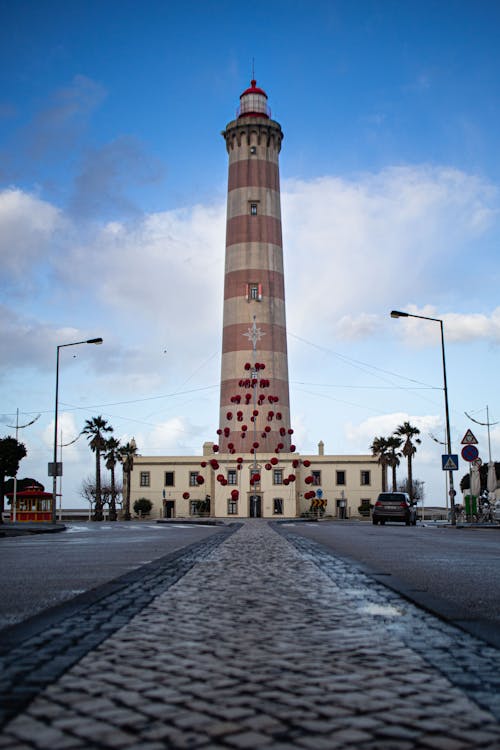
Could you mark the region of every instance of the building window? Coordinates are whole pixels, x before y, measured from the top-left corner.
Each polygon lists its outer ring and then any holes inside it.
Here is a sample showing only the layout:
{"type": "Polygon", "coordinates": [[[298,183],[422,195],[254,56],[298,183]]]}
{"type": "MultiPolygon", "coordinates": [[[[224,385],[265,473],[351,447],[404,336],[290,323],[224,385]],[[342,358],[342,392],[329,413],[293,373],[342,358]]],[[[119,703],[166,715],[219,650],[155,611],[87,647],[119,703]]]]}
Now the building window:
{"type": "Polygon", "coordinates": [[[321,471],[317,470],[311,472],[312,477],[313,479],[312,484],[315,486],[320,486],[321,484],[321,471]]]}
{"type": "Polygon", "coordinates": [[[165,477],[164,486],[169,487],[173,487],[174,485],[174,472],[172,471],[168,471],[166,472],[165,473],[165,477]]]}
{"type": "Polygon", "coordinates": [[[237,483],[237,473],[236,469],[229,469],[227,472],[227,479],[228,485],[236,485],[237,483]]]}
{"type": "Polygon", "coordinates": [[[228,503],[227,508],[227,514],[230,515],[237,515],[238,511],[238,503],[236,500],[230,499],[226,502],[228,503]]]}
{"type": "Polygon", "coordinates": [[[248,301],[262,301],[262,284],[254,283],[248,283],[247,286],[247,297],[248,301]]]}
{"type": "Polygon", "coordinates": [[[141,471],[140,474],[140,487],[149,487],[150,485],[150,472],[148,471],[141,471]]]}
{"type": "Polygon", "coordinates": [[[251,202],[250,205],[250,213],[252,216],[257,215],[257,203],[255,202],[251,202]]]}
{"type": "Polygon", "coordinates": [[[346,485],[346,472],[343,470],[337,470],[336,473],[336,484],[339,485],[346,485]]]}
{"type": "Polygon", "coordinates": [[[283,470],[281,469],[274,469],[273,472],[273,484],[278,485],[284,484],[283,483],[283,470]]]}
{"type": "Polygon", "coordinates": [[[368,470],[362,470],[360,474],[360,482],[362,486],[369,486],[371,483],[370,471],[368,470]]]}
{"type": "Polygon", "coordinates": [[[273,514],[276,515],[283,515],[283,499],[281,498],[274,498],[273,501],[273,514]]]}
{"type": "Polygon", "coordinates": [[[198,472],[194,471],[195,472],[191,471],[189,473],[189,486],[192,487],[197,487],[198,485],[197,480],[198,472]]]}
{"type": "Polygon", "coordinates": [[[250,478],[251,480],[253,476],[259,477],[255,483],[250,482],[251,486],[256,486],[260,484],[260,470],[261,469],[257,468],[256,469],[252,468],[251,470],[250,468],[250,478]]]}

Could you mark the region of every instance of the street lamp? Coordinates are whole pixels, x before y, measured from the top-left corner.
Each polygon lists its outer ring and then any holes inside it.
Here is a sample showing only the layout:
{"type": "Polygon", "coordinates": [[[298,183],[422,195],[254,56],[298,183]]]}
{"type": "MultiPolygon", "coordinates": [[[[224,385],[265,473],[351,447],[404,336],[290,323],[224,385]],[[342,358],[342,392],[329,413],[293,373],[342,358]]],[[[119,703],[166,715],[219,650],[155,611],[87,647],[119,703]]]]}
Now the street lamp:
{"type": "Polygon", "coordinates": [[[49,476],[53,476],[53,489],[52,493],[53,497],[52,508],[52,523],[56,524],[56,507],[57,485],[57,476],[62,475],[62,463],[58,468],[57,459],[57,441],[58,419],[58,395],[59,373],[59,353],[61,348],[85,344],[103,344],[103,339],[99,337],[87,340],[79,341],[57,346],[56,369],[55,405],[54,418],[55,423],[54,428],[53,464],[49,466],[49,476]]]}
{"type": "MultiPolygon", "coordinates": [[[[440,323],[442,358],[444,388],[445,410],[446,423],[447,445],[448,455],[452,454],[451,444],[449,412],[447,381],[445,354],[444,338],[443,321],[440,319],[394,310],[390,313],[392,318],[402,318],[412,317],[440,323]]],[[[450,499],[451,521],[452,525],[456,525],[456,516],[454,499],[455,495],[453,475],[453,470],[449,469],[449,493],[450,499]]]]}

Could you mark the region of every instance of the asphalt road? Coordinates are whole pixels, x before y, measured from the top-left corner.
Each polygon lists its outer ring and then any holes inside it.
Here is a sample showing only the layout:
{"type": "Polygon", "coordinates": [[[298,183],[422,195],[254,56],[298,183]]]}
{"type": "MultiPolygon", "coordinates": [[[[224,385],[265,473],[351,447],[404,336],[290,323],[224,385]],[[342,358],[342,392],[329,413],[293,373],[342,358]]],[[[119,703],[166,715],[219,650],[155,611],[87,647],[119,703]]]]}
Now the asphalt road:
{"type": "MultiPolygon", "coordinates": [[[[414,601],[451,621],[468,621],[474,626],[468,630],[482,634],[481,628],[493,627],[500,635],[500,527],[489,529],[453,529],[419,525],[414,527],[392,524],[376,527],[368,523],[322,521],[318,523],[289,523],[287,529],[323,544],[335,554],[359,564],[379,581],[396,589],[414,601]]],[[[0,554],[2,577],[0,587],[0,630],[92,589],[138,567],[218,532],[217,527],[146,523],[72,523],[63,533],[0,539],[0,554]]]]}
{"type": "Polygon", "coordinates": [[[396,524],[380,526],[359,522],[333,522],[323,521],[319,523],[298,523],[287,525],[288,529],[321,543],[338,556],[356,562],[381,582],[394,588],[420,604],[452,621],[474,621],[488,624],[500,633],[500,527],[484,528],[456,528],[419,525],[412,527],[396,524]]]}
{"type": "Polygon", "coordinates": [[[0,539],[1,582],[0,587],[0,630],[21,621],[48,608],[69,600],[138,567],[218,532],[217,527],[197,525],[142,523],[118,523],[70,523],[62,533],[12,537],[0,539]]]}

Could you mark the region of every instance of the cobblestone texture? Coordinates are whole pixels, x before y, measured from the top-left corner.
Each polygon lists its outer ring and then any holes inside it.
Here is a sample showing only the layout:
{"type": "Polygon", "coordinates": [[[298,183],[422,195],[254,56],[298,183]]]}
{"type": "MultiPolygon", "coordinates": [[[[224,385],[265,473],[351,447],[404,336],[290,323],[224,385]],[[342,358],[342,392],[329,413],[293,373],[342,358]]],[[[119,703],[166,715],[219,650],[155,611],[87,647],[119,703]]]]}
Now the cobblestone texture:
{"type": "MultiPolygon", "coordinates": [[[[279,534],[263,521],[249,521],[157,594],[135,616],[42,690],[26,709],[6,724],[0,739],[0,750],[79,748],[122,748],[148,750],[164,748],[290,748],[386,750],[500,748],[498,697],[499,652],[430,616],[336,558],[313,542],[292,536],[282,526],[279,534]]],[[[59,638],[67,638],[68,623],[61,623],[59,638]]],[[[74,623],[76,644],[80,638],[79,623],[74,623]]],[[[39,641],[41,652],[53,639],[39,641]]]]}
{"type": "Polygon", "coordinates": [[[58,625],[45,628],[41,633],[24,641],[19,647],[7,648],[0,642],[0,728],[13,715],[17,713],[48,684],[56,679],[91,650],[125,624],[157,595],[169,587],[238,527],[234,525],[202,542],[195,543],[133,571],[100,588],[107,594],[101,598],[93,597],[96,601],[70,617],[61,617],[58,625]]]}

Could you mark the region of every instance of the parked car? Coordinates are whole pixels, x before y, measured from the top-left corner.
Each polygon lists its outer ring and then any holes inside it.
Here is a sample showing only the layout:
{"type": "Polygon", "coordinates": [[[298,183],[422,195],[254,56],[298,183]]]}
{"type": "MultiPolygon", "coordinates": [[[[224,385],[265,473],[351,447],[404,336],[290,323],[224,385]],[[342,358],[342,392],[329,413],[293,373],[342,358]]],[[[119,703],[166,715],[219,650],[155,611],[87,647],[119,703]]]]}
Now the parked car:
{"type": "Polygon", "coordinates": [[[407,525],[416,525],[417,515],[416,505],[411,503],[409,495],[403,492],[384,492],[379,494],[372,513],[372,521],[376,526],[378,523],[383,524],[387,521],[395,521],[403,522],[407,525]]]}

